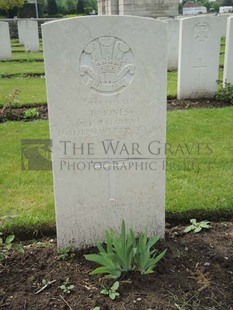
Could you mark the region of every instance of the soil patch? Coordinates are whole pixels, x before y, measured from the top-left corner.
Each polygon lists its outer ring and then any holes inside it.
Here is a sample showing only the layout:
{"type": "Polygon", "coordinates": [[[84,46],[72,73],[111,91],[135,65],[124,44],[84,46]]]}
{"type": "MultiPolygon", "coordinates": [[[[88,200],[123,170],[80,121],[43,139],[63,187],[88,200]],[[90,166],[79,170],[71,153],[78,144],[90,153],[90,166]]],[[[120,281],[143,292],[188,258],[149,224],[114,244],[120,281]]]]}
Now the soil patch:
{"type": "Polygon", "coordinates": [[[233,105],[229,102],[226,102],[220,101],[213,99],[204,99],[188,100],[168,99],[167,104],[167,110],[170,111],[185,109],[196,109],[203,108],[207,109],[216,108],[223,108],[228,106],[232,106],[233,105]]]}
{"type": "MultiPolygon", "coordinates": [[[[25,111],[29,110],[34,107],[36,107],[40,115],[35,119],[41,119],[43,120],[48,119],[48,112],[47,105],[31,104],[33,105],[28,105],[24,107],[4,107],[0,109],[0,122],[11,121],[32,121],[36,118],[25,118],[24,115],[25,111]]],[[[212,99],[208,99],[188,100],[168,99],[167,104],[167,110],[170,111],[181,110],[186,109],[209,108],[223,108],[228,106],[232,106],[232,104],[225,102],[217,101],[212,99]]],[[[36,77],[36,75],[33,76],[36,77]]]]}
{"type": "Polygon", "coordinates": [[[26,122],[31,121],[38,119],[43,120],[47,120],[48,118],[48,112],[47,105],[29,105],[31,106],[17,108],[9,107],[4,107],[0,109],[0,124],[1,122],[12,121],[22,121],[26,122]],[[32,108],[36,108],[39,113],[39,116],[35,118],[26,118],[25,116],[25,112],[32,109],[32,108]]]}
{"type": "MultiPolygon", "coordinates": [[[[195,234],[183,234],[184,226],[175,226],[167,225],[165,241],[161,241],[158,246],[159,250],[167,248],[167,254],[158,266],[155,273],[147,276],[143,276],[136,272],[127,273],[120,281],[119,296],[115,301],[100,294],[103,285],[112,284],[97,276],[90,276],[89,272],[96,266],[83,258],[83,251],[76,252],[65,260],[59,260],[57,256],[56,240],[43,239],[33,243],[24,243],[25,249],[24,256],[13,252],[6,262],[0,266],[0,309],[31,309],[35,310],[50,309],[59,309],[90,310],[97,306],[102,310],[140,310],[159,309],[163,310],[176,309],[185,310],[190,309],[233,310],[233,222],[223,222],[221,223],[213,223],[211,229],[195,234]],[[74,285],[74,290],[69,294],[64,294],[59,287],[69,277],[69,282],[74,285]],[[55,281],[40,293],[36,294],[43,286],[42,280],[55,281]]],[[[94,248],[85,250],[85,253],[95,252],[94,248]]]]}

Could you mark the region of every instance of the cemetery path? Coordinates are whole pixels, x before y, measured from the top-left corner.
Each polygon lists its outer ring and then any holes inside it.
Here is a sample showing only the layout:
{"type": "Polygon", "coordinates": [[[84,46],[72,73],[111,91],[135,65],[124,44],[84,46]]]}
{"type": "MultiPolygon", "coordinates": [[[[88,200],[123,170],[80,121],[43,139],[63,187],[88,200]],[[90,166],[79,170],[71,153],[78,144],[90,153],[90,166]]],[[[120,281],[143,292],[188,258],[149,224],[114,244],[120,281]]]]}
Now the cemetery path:
{"type": "MultiPolygon", "coordinates": [[[[36,107],[37,111],[39,112],[39,116],[35,118],[38,119],[44,120],[48,119],[48,110],[46,104],[41,105],[38,104],[28,105],[24,107],[8,107],[10,106],[0,108],[0,122],[11,121],[32,121],[36,119],[32,117],[25,117],[25,112],[32,109],[36,107]]],[[[231,106],[233,104],[227,102],[217,101],[212,99],[184,100],[172,99],[167,100],[167,110],[170,111],[189,109],[206,108],[223,108],[227,106],[231,106]]]]}
{"type": "MultiPolygon", "coordinates": [[[[108,283],[99,277],[89,275],[90,270],[94,268],[93,264],[86,261],[83,257],[84,251],[71,254],[64,260],[58,259],[55,240],[43,239],[34,243],[24,242],[25,254],[11,253],[9,257],[0,267],[0,276],[1,280],[0,291],[0,309],[59,309],[90,310],[98,306],[103,310],[138,310],[159,309],[163,310],[176,309],[185,310],[189,309],[196,310],[209,309],[222,310],[233,310],[233,222],[228,222],[212,223],[212,228],[195,234],[193,233],[185,234],[183,225],[175,226],[167,225],[166,232],[166,241],[161,241],[158,246],[160,250],[167,248],[167,254],[158,266],[155,273],[147,276],[143,276],[136,272],[126,274],[120,282],[119,297],[114,301],[100,294],[103,285],[108,283]],[[74,290],[69,294],[64,294],[59,287],[68,277],[70,284],[74,285],[74,290]],[[51,282],[43,290],[42,279],[51,282]]],[[[94,248],[85,251],[85,253],[94,252],[94,248]]]]}

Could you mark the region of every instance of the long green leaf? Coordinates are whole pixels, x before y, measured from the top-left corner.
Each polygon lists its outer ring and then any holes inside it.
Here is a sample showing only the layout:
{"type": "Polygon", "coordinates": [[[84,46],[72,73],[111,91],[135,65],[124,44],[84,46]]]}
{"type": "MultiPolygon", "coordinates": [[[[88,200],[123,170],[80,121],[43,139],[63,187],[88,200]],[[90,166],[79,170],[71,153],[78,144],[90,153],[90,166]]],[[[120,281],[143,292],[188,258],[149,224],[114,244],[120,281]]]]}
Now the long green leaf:
{"type": "Polygon", "coordinates": [[[122,257],[126,262],[127,257],[126,256],[126,231],[125,224],[124,220],[122,220],[121,231],[121,237],[120,235],[121,245],[122,257]]]}
{"type": "Polygon", "coordinates": [[[105,236],[107,247],[107,251],[108,253],[112,253],[113,251],[112,243],[112,239],[110,234],[109,231],[106,231],[105,236]]]}
{"type": "Polygon", "coordinates": [[[14,242],[12,241],[16,238],[15,237],[14,235],[10,235],[8,236],[7,236],[5,240],[5,244],[10,244],[12,242],[14,242]]]}
{"type": "Polygon", "coordinates": [[[164,257],[167,251],[167,249],[166,249],[154,258],[156,264],[164,257]]]}
{"type": "Polygon", "coordinates": [[[153,238],[149,240],[147,246],[150,251],[151,248],[152,247],[158,242],[159,238],[158,236],[154,236],[153,238]]]}
{"type": "Polygon", "coordinates": [[[96,242],[96,245],[100,253],[106,253],[106,252],[102,245],[100,244],[102,243],[96,242]]]}

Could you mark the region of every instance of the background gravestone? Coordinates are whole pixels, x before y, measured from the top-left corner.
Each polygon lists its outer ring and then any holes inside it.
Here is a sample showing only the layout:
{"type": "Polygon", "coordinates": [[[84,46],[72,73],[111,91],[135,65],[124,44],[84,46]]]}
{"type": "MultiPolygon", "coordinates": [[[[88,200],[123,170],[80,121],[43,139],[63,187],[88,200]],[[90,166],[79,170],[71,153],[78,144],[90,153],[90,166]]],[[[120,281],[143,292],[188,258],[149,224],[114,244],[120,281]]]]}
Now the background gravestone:
{"type": "Polygon", "coordinates": [[[165,21],[168,23],[168,70],[172,71],[177,70],[178,66],[178,57],[179,37],[179,20],[173,19],[169,19],[165,21]]]}
{"type": "Polygon", "coordinates": [[[34,20],[30,20],[28,18],[25,22],[23,29],[24,33],[23,34],[23,42],[25,50],[26,51],[36,52],[39,51],[39,37],[38,26],[38,22],[34,20]]]}
{"type": "Polygon", "coordinates": [[[25,28],[26,20],[21,20],[17,22],[18,31],[18,35],[19,43],[23,45],[24,43],[24,38],[25,28]]]}
{"type": "Polygon", "coordinates": [[[11,44],[10,39],[9,24],[6,22],[0,22],[0,60],[8,60],[12,59],[11,44]]]}
{"type": "Polygon", "coordinates": [[[225,82],[233,84],[233,16],[228,18],[227,27],[226,45],[225,52],[224,67],[223,82],[225,85],[225,82]]]}
{"type": "Polygon", "coordinates": [[[95,240],[103,240],[105,229],[111,227],[119,229],[123,218],[128,226],[133,226],[136,232],[147,230],[149,235],[158,234],[163,238],[165,225],[165,187],[164,148],[166,128],[166,55],[167,41],[166,24],[152,19],[135,17],[83,17],[48,23],[42,26],[50,129],[51,138],[53,142],[53,167],[58,243],[58,247],[71,246],[82,248],[94,244],[95,240]],[[108,148],[112,142],[113,149],[108,148]]]}
{"type": "Polygon", "coordinates": [[[220,29],[220,33],[221,37],[226,37],[226,36],[227,20],[230,15],[231,14],[221,14],[217,15],[218,20],[219,18],[220,29]]]}
{"type": "Polygon", "coordinates": [[[206,16],[202,17],[195,17],[185,18],[180,20],[179,48],[178,67],[178,99],[193,98],[208,98],[214,96],[217,89],[217,84],[219,68],[220,38],[220,32],[219,21],[217,17],[209,17],[206,16]]]}

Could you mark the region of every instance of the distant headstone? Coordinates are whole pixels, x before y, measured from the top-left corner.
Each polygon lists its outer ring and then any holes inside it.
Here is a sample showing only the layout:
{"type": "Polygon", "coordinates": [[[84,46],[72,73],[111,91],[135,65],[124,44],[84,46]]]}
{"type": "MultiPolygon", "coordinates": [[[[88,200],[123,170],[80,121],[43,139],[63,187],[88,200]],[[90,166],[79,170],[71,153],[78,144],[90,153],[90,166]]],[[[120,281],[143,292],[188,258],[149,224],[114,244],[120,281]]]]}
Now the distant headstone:
{"type": "Polygon", "coordinates": [[[26,51],[36,52],[39,51],[39,37],[38,26],[38,22],[34,20],[27,19],[25,22],[23,29],[24,30],[23,39],[24,40],[23,42],[25,50],[26,51]]]}
{"type": "Polygon", "coordinates": [[[52,143],[54,184],[58,243],[59,247],[69,246],[81,248],[93,245],[96,240],[104,240],[104,230],[110,227],[119,229],[123,218],[128,227],[132,226],[136,232],[148,230],[149,235],[157,234],[164,238],[165,218],[165,189],[164,150],[166,126],[166,60],[167,42],[166,23],[147,18],[107,16],[76,18],[48,23],[42,25],[50,128],[52,143]]]}
{"type": "Polygon", "coordinates": [[[169,72],[170,71],[174,71],[177,70],[178,66],[178,57],[179,37],[179,20],[173,19],[169,19],[165,21],[168,23],[168,67],[169,72]]]}
{"type": "Polygon", "coordinates": [[[224,70],[223,79],[224,85],[225,83],[226,82],[232,84],[233,84],[233,16],[231,17],[229,17],[227,23],[227,29],[226,44],[225,51],[224,70]]]}
{"type": "Polygon", "coordinates": [[[206,17],[193,17],[180,20],[180,39],[179,46],[178,69],[178,99],[193,98],[206,98],[214,96],[217,89],[217,84],[219,68],[220,38],[219,22],[217,18],[204,16],[206,17]]]}
{"type": "Polygon", "coordinates": [[[11,45],[9,28],[9,24],[6,22],[0,22],[0,60],[8,60],[12,58],[11,45]]]}
{"type": "Polygon", "coordinates": [[[231,14],[219,14],[218,16],[217,14],[218,21],[219,19],[220,27],[220,33],[221,37],[226,37],[226,36],[227,20],[230,15],[231,14]]]}
{"type": "Polygon", "coordinates": [[[24,20],[20,20],[17,22],[18,34],[19,43],[23,45],[24,43],[24,37],[25,29],[24,31],[26,21],[24,20]]]}

